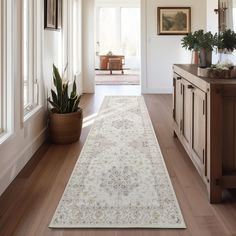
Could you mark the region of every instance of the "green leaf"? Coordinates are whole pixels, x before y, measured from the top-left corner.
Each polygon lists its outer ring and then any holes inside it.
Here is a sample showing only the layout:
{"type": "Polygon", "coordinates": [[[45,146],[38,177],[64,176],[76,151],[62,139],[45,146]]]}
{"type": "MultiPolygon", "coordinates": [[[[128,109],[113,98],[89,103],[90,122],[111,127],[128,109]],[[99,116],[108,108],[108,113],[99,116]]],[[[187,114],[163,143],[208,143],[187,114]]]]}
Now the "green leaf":
{"type": "Polygon", "coordinates": [[[74,79],[72,90],[70,96],[71,99],[75,98],[77,96],[77,92],[76,89],[77,91],[76,82],[74,79]]]}
{"type": "Polygon", "coordinates": [[[62,79],[60,75],[57,67],[53,64],[53,67],[54,77],[56,81],[55,80],[55,84],[57,92],[58,100],[58,104],[61,105],[62,103],[62,87],[63,87],[62,83],[62,79]]]}
{"type": "Polygon", "coordinates": [[[63,84],[62,101],[62,105],[61,103],[62,111],[64,113],[66,113],[67,110],[69,97],[68,96],[68,83],[64,83],[66,84],[63,84]]]}
{"type": "Polygon", "coordinates": [[[56,86],[56,79],[54,75],[53,77],[53,81],[55,88],[56,86]]]}
{"type": "Polygon", "coordinates": [[[57,112],[57,113],[61,113],[61,109],[60,108],[57,104],[50,100],[48,100],[48,101],[51,105],[53,108],[53,110],[57,112]]]}
{"type": "Polygon", "coordinates": [[[54,103],[58,104],[58,100],[57,95],[54,90],[51,89],[52,99],[54,103]]]}
{"type": "Polygon", "coordinates": [[[59,72],[57,67],[53,64],[53,70],[55,78],[59,79],[58,78],[61,80],[62,80],[62,79],[59,72]]]}
{"type": "Polygon", "coordinates": [[[64,78],[66,71],[68,67],[68,62],[65,67],[62,75],[62,80],[64,78]]]}
{"type": "Polygon", "coordinates": [[[78,97],[75,101],[72,108],[72,112],[76,112],[78,110],[78,106],[80,101],[80,97],[78,97]]]}

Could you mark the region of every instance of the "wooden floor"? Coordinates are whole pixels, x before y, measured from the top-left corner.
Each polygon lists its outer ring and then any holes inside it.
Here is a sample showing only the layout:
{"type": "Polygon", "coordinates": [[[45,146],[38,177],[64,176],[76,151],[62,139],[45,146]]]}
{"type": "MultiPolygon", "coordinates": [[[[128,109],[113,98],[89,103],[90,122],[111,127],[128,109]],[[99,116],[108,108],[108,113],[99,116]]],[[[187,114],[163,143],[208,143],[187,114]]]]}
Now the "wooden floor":
{"type": "Polygon", "coordinates": [[[167,166],[175,190],[187,225],[187,230],[159,230],[153,229],[145,230],[113,229],[55,230],[49,229],[48,225],[52,217],[78,157],[92,123],[94,117],[99,109],[104,94],[139,94],[139,88],[137,87],[117,87],[114,90],[111,86],[105,87],[100,87],[95,95],[85,95],[82,100],[82,106],[84,109],[84,117],[87,117],[80,142],[70,145],[62,146],[58,146],[45,143],[36,154],[30,162],[13,182],[4,194],[0,197],[0,235],[3,236],[9,235],[36,236],[58,235],[63,236],[69,235],[90,236],[170,236],[174,235],[185,236],[199,236],[212,235],[217,236],[232,235],[236,235],[236,192],[225,193],[224,202],[219,205],[209,205],[205,187],[181,145],[173,136],[171,115],[172,113],[172,99],[170,95],[145,95],[145,99],[167,166]]]}

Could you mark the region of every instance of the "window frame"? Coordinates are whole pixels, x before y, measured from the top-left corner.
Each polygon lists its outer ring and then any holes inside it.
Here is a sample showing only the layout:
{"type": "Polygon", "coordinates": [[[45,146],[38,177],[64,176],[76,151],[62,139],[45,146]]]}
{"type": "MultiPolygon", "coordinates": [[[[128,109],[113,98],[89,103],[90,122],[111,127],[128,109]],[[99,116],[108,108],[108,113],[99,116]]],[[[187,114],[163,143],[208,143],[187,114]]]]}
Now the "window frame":
{"type": "Polygon", "coordinates": [[[3,63],[4,61],[3,56],[4,42],[3,38],[4,32],[4,26],[3,22],[4,14],[4,2],[2,1],[0,1],[0,96],[1,94],[0,99],[0,133],[1,135],[4,131],[4,126],[3,122],[4,112],[3,106],[4,94],[3,86],[4,82],[3,71],[3,63]]]}
{"type": "Polygon", "coordinates": [[[1,88],[0,86],[2,96],[0,100],[1,112],[0,114],[1,118],[0,123],[1,127],[0,138],[0,145],[4,142],[12,135],[14,127],[14,119],[13,100],[14,102],[13,81],[12,72],[14,68],[13,58],[12,54],[13,50],[12,38],[13,34],[13,25],[12,23],[13,19],[12,0],[1,0],[1,11],[0,15],[1,19],[0,22],[0,26],[2,30],[0,33],[1,40],[0,44],[1,50],[1,65],[0,78],[1,88]]]}
{"type": "MultiPolygon", "coordinates": [[[[96,50],[95,54],[97,55],[101,54],[100,41],[101,41],[100,36],[100,12],[102,8],[111,8],[115,9],[116,15],[115,17],[117,21],[117,29],[116,27],[117,40],[116,44],[120,46],[121,48],[122,42],[122,27],[121,23],[122,19],[122,9],[127,8],[134,8],[141,9],[141,7],[139,3],[108,3],[98,2],[95,7],[96,15],[96,21],[97,23],[95,39],[96,39],[96,43],[99,43],[97,47],[99,47],[94,50],[96,50]]],[[[139,55],[140,58],[141,54],[141,40],[140,42],[139,51],[137,52],[137,56],[139,55]]],[[[141,11],[140,13],[140,22],[141,20],[141,11]]],[[[140,30],[140,34],[141,36],[141,32],[140,30]]]]}
{"type": "Polygon", "coordinates": [[[64,51],[62,66],[62,71],[67,64],[68,66],[65,77],[69,80],[69,85],[71,85],[75,78],[78,78],[82,73],[82,0],[71,0],[73,1],[69,1],[67,5],[64,2],[63,13],[63,25],[67,27],[63,27],[62,35],[63,53],[64,51]],[[77,50],[74,50],[73,46],[74,46],[75,37],[77,38],[78,42],[77,46],[77,50]],[[78,8],[77,7],[77,12],[76,16],[74,15],[75,13],[73,7],[74,3],[76,3],[78,8]],[[75,17],[76,17],[78,23],[76,28],[78,29],[75,32],[74,27],[75,27],[74,22],[75,17]],[[74,68],[74,61],[76,57],[77,63],[77,68],[74,68]],[[72,35],[69,38],[68,35],[72,35]]]}
{"type": "Polygon", "coordinates": [[[77,75],[81,74],[82,70],[82,62],[81,64],[82,58],[82,52],[81,54],[82,46],[82,4],[81,0],[72,0],[73,4],[77,4],[76,10],[78,11],[76,12],[74,11],[74,7],[72,11],[72,31],[72,44],[74,49],[75,43],[77,40],[77,50],[72,50],[72,66],[73,76],[77,76],[77,75]],[[76,69],[75,66],[75,60],[77,63],[76,69]],[[77,23],[76,25],[75,23],[75,18],[77,23]]]}
{"type": "Polygon", "coordinates": [[[21,64],[22,70],[22,75],[21,84],[22,82],[21,90],[22,90],[21,94],[22,104],[23,122],[25,122],[39,110],[42,106],[40,91],[41,91],[39,78],[41,77],[39,73],[41,65],[41,54],[40,52],[42,39],[40,38],[42,37],[40,33],[42,27],[42,22],[39,17],[40,17],[40,10],[41,8],[40,1],[34,0],[23,0],[22,9],[22,66],[21,64]],[[28,88],[27,92],[28,94],[28,101],[25,105],[25,88],[24,88],[26,80],[29,81],[28,82],[28,88]],[[27,18],[28,22],[26,22],[28,30],[25,35],[25,4],[29,5],[28,6],[27,11],[27,18]],[[27,71],[27,75],[25,75],[25,70],[24,63],[26,60],[28,64],[27,71]],[[25,51],[25,39],[27,42],[27,48],[25,51]],[[27,58],[25,61],[25,56],[27,53],[27,58]],[[26,40],[25,36],[28,37],[26,40]],[[26,76],[28,77],[25,81],[26,76]]]}

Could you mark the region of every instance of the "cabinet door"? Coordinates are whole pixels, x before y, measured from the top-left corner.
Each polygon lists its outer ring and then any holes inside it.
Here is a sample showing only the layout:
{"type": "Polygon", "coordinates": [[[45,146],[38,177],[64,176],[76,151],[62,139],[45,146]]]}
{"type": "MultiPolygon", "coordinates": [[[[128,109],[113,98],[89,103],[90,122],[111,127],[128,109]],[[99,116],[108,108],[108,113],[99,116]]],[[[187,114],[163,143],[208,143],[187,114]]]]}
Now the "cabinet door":
{"type": "Polygon", "coordinates": [[[174,74],[173,82],[174,88],[174,95],[173,99],[174,99],[173,117],[175,125],[180,132],[181,128],[182,112],[182,78],[176,74],[174,74]]]}
{"type": "Polygon", "coordinates": [[[192,109],[192,146],[191,144],[192,150],[192,157],[195,164],[199,170],[203,175],[206,175],[205,165],[206,153],[206,94],[202,91],[200,89],[194,88],[192,91],[193,106],[192,109]]]}
{"type": "Polygon", "coordinates": [[[191,150],[191,133],[192,126],[191,128],[192,118],[192,90],[193,86],[188,82],[189,81],[183,80],[182,86],[183,100],[183,109],[182,122],[181,127],[182,125],[182,132],[183,140],[185,147],[189,150],[191,150]]]}

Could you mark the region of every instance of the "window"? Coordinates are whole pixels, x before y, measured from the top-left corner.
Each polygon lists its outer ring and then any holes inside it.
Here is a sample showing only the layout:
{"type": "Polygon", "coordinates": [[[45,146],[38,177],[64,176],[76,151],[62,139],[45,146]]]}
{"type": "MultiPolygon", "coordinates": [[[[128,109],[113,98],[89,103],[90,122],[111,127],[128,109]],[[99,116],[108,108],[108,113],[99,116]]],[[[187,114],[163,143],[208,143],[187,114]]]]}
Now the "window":
{"type": "MultiPolygon", "coordinates": [[[[96,11],[97,16],[96,17],[96,56],[101,55],[105,55],[110,52],[117,55],[125,55],[125,66],[128,68],[136,70],[136,69],[140,69],[140,12],[140,7],[136,4],[133,5],[125,4],[118,5],[114,4],[102,4],[97,6],[96,11]]],[[[97,57],[94,58],[98,62],[97,57]]]]}
{"type": "Polygon", "coordinates": [[[64,50],[63,49],[64,53],[62,65],[62,69],[64,69],[66,65],[67,66],[68,66],[65,77],[69,80],[71,86],[72,85],[72,81],[78,77],[81,73],[82,62],[82,53],[81,55],[82,48],[81,43],[82,45],[81,35],[82,21],[81,6],[82,0],[73,0],[71,1],[67,1],[67,6],[64,6],[63,19],[63,25],[65,26],[63,29],[62,34],[64,50]],[[68,37],[69,34],[72,37],[68,37]]]}
{"type": "Polygon", "coordinates": [[[81,26],[81,0],[74,0],[73,3],[73,32],[72,30],[73,38],[73,74],[74,76],[79,74],[80,72],[81,74],[81,26]]]}
{"type": "Polygon", "coordinates": [[[138,8],[121,8],[121,41],[122,51],[126,56],[130,56],[131,57],[139,55],[140,41],[140,9],[138,8]]]}
{"type": "Polygon", "coordinates": [[[3,67],[2,69],[3,61],[3,1],[0,1],[0,133],[4,132],[3,131],[3,96],[4,98],[3,91],[3,67]]]}
{"type": "Polygon", "coordinates": [[[100,8],[99,15],[99,27],[98,25],[99,30],[98,37],[99,37],[100,49],[100,53],[101,55],[105,55],[110,51],[111,51],[116,54],[119,54],[120,49],[118,43],[118,32],[116,28],[117,25],[118,27],[117,12],[116,8],[100,8]]]}
{"type": "Polygon", "coordinates": [[[26,115],[30,112],[35,108],[36,108],[39,102],[39,92],[37,76],[37,31],[38,27],[37,22],[37,4],[35,0],[24,0],[23,3],[23,61],[23,97],[24,111],[24,115],[26,115]]]}
{"type": "Polygon", "coordinates": [[[0,3],[0,144],[10,136],[12,132],[13,124],[12,120],[13,116],[12,103],[14,99],[14,94],[12,91],[12,64],[13,66],[12,59],[12,30],[11,32],[12,26],[12,1],[5,0],[1,0],[0,3]]]}

